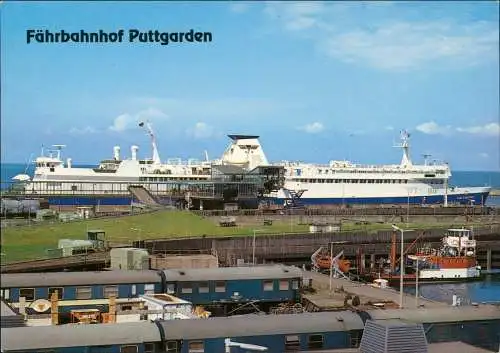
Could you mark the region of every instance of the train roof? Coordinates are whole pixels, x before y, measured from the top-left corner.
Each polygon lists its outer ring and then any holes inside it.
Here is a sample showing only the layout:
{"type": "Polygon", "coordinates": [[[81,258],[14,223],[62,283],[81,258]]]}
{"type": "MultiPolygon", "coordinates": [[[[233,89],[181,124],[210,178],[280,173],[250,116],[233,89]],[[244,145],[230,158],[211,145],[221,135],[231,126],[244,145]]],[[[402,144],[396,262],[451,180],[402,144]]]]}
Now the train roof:
{"type": "Polygon", "coordinates": [[[273,315],[249,315],[234,317],[225,317],[194,320],[173,320],[160,322],[164,328],[166,340],[186,339],[186,340],[210,338],[255,336],[264,335],[294,334],[309,333],[318,333],[338,331],[361,330],[365,327],[361,317],[352,311],[342,311],[340,312],[328,312],[293,314],[273,315]]]}
{"type": "Polygon", "coordinates": [[[163,270],[166,276],[167,281],[191,281],[224,280],[241,280],[264,279],[276,279],[299,278],[303,276],[301,269],[293,266],[274,265],[272,266],[238,267],[207,268],[203,269],[173,269],[163,270]]]}
{"type": "Polygon", "coordinates": [[[158,328],[154,323],[148,322],[136,322],[130,323],[87,325],[70,324],[57,326],[41,326],[6,328],[2,328],[1,343],[2,352],[22,350],[30,350],[54,348],[77,347],[108,345],[116,345],[135,344],[145,342],[160,342],[161,338],[158,328]]]}
{"type": "MultiPolygon", "coordinates": [[[[363,330],[363,321],[356,313],[347,311],[331,313],[331,312],[259,316],[254,315],[235,317],[200,319],[170,320],[161,322],[165,332],[165,340],[173,340],[182,339],[186,340],[212,338],[240,337],[262,335],[316,333],[351,330],[363,330]]],[[[122,345],[152,342],[161,342],[161,337],[158,328],[155,323],[147,322],[89,325],[79,325],[71,324],[56,326],[41,326],[10,328],[2,328],[1,347],[4,352],[22,350],[29,350],[53,348],[112,345],[118,344],[122,345]]]]}
{"type": "Polygon", "coordinates": [[[1,288],[20,288],[24,287],[31,288],[36,287],[76,286],[85,285],[135,283],[158,283],[161,279],[157,272],[152,270],[135,271],[113,270],[111,271],[87,272],[57,272],[35,273],[21,273],[1,274],[1,288]]]}
{"type": "Polygon", "coordinates": [[[420,323],[440,323],[453,322],[472,321],[489,320],[496,319],[500,320],[500,307],[493,305],[482,305],[478,306],[465,306],[453,307],[449,306],[445,307],[431,308],[405,309],[406,310],[397,309],[373,310],[367,311],[372,320],[400,320],[405,322],[420,323]]]}

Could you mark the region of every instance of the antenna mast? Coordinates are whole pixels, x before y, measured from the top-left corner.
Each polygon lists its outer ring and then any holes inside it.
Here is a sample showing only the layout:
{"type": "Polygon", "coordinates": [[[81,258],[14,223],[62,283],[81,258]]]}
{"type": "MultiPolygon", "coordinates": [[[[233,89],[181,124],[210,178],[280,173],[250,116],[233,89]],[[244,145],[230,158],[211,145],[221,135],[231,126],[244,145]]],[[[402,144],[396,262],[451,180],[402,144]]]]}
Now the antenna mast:
{"type": "Polygon", "coordinates": [[[429,157],[433,156],[430,154],[423,154],[424,160],[424,165],[428,166],[426,165],[428,165],[428,161],[429,157]]]}
{"type": "Polygon", "coordinates": [[[409,141],[410,135],[406,130],[402,130],[401,133],[401,142],[400,144],[396,144],[394,147],[402,148],[403,150],[403,155],[401,163],[402,168],[403,167],[411,167],[412,165],[412,161],[411,161],[409,149],[410,149],[409,141]]]}
{"type": "Polygon", "coordinates": [[[62,148],[66,147],[66,145],[65,145],[57,144],[59,145],[54,145],[52,146],[56,149],[57,153],[57,157],[56,157],[59,161],[61,158],[61,152],[62,148]]]}

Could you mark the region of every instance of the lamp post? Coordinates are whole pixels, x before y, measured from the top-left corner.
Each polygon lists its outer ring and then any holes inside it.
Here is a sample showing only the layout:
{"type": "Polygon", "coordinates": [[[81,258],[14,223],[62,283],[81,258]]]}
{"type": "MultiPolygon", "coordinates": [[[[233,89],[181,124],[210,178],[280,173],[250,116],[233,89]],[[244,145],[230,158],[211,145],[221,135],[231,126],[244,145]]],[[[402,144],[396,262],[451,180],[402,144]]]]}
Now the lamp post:
{"type": "Polygon", "coordinates": [[[400,264],[400,309],[404,308],[403,307],[403,275],[404,263],[403,259],[404,245],[404,230],[400,228],[393,224],[392,227],[395,230],[399,231],[401,234],[401,243],[400,264]]]}
{"type": "MultiPolygon", "coordinates": [[[[407,188],[408,197],[407,200],[407,208],[406,223],[406,227],[408,227],[410,216],[410,188],[407,188]]],[[[413,195],[413,191],[412,189],[412,193],[413,195]]]]}
{"type": "Polygon", "coordinates": [[[419,267],[419,259],[417,255],[416,260],[416,281],[415,300],[415,305],[417,309],[419,305],[419,267]]]}
{"type": "Polygon", "coordinates": [[[253,232],[253,237],[252,254],[252,263],[254,267],[255,265],[255,255],[256,237],[256,233],[261,231],[257,229],[254,229],[253,232]]]}
{"type": "Polygon", "coordinates": [[[332,290],[333,272],[333,242],[330,242],[330,268],[329,285],[329,292],[331,296],[332,290]]]}

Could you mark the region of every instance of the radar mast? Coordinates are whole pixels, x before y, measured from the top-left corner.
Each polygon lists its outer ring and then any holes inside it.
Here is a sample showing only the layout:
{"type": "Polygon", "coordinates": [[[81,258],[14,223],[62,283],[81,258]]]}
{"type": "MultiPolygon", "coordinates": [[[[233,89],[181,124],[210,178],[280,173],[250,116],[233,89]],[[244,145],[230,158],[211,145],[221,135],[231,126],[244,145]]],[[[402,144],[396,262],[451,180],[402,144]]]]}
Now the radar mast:
{"type": "Polygon", "coordinates": [[[403,149],[403,156],[401,162],[401,166],[405,168],[410,167],[413,165],[410,157],[410,146],[409,141],[410,135],[406,130],[402,130],[401,133],[400,137],[401,141],[400,143],[395,145],[394,147],[401,148],[403,149]]]}

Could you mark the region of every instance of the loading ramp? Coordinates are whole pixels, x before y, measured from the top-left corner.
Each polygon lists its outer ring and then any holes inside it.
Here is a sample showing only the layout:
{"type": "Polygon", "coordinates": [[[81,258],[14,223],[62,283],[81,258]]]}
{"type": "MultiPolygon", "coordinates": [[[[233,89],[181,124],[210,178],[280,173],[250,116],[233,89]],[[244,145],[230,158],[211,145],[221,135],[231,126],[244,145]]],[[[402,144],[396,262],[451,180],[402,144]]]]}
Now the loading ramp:
{"type": "Polygon", "coordinates": [[[149,190],[147,190],[144,186],[136,185],[132,185],[128,187],[129,192],[135,197],[139,203],[150,206],[159,206],[159,204],[149,190]]]}

